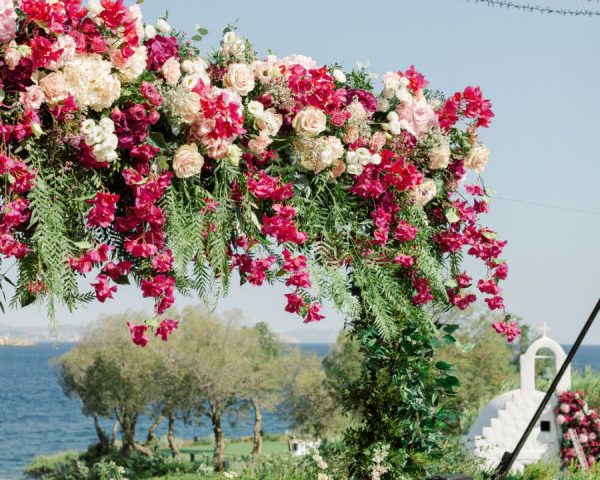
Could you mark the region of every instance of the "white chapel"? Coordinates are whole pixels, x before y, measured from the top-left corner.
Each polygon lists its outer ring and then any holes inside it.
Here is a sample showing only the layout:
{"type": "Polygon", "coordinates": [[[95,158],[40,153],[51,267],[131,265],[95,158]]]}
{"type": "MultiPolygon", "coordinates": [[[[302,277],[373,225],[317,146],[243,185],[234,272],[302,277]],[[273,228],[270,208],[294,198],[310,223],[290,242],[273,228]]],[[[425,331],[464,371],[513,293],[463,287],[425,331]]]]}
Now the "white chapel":
{"type": "MultiPolygon", "coordinates": [[[[535,389],[535,359],[546,358],[537,354],[542,349],[550,350],[553,354],[557,372],[567,357],[560,344],[547,336],[548,328],[544,325],[542,337],[534,342],[520,358],[520,389],[507,392],[495,398],[483,409],[474,423],[468,435],[463,438],[464,444],[473,454],[482,459],[489,468],[497,467],[506,451],[511,452],[521,437],[543,398],[545,393],[535,389]]],[[[526,465],[537,462],[541,459],[558,455],[560,446],[561,431],[556,422],[553,410],[557,404],[557,397],[553,396],[513,465],[512,472],[521,472],[526,465]]],[[[569,365],[557,388],[557,393],[571,388],[571,370],[569,365]]]]}

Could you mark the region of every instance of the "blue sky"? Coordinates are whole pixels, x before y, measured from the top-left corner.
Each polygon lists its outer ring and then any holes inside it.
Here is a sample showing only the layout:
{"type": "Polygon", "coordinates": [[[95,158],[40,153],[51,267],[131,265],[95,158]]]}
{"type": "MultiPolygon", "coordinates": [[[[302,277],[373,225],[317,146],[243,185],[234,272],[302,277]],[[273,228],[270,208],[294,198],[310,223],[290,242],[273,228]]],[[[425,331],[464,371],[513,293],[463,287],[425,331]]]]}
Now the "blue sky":
{"type": "MultiPolygon", "coordinates": [[[[341,62],[349,70],[358,62],[369,63],[369,70],[380,74],[414,65],[431,81],[431,86],[449,94],[468,85],[479,85],[494,104],[495,120],[482,137],[493,153],[484,177],[500,198],[547,204],[598,212],[582,213],[499,200],[494,201],[486,222],[509,241],[505,254],[512,270],[505,286],[506,307],[536,327],[546,321],[553,329],[551,335],[564,343],[572,342],[600,293],[600,249],[599,128],[600,88],[600,58],[598,53],[600,18],[549,16],[496,8],[459,0],[365,0],[287,2],[282,0],[209,2],[198,0],[147,0],[142,6],[147,23],[169,10],[169,22],[178,29],[192,32],[197,24],[210,30],[201,45],[204,53],[217,46],[223,26],[236,21],[241,35],[250,39],[261,54],[271,49],[280,56],[301,52],[323,63],[341,62]]],[[[218,309],[242,308],[249,321],[265,320],[282,333],[302,327],[297,318],[283,312],[283,289],[233,288],[231,296],[220,303],[218,309]]],[[[73,315],[61,315],[60,321],[83,324],[102,313],[149,306],[135,289],[122,289],[116,302],[92,306],[73,315]]],[[[43,325],[46,318],[30,308],[8,314],[8,322],[43,325]]],[[[341,328],[343,320],[334,314],[313,329],[324,332],[341,328]]],[[[600,9],[596,2],[546,1],[546,5],[600,9]]],[[[588,343],[600,344],[600,323],[589,334],[588,343]]]]}

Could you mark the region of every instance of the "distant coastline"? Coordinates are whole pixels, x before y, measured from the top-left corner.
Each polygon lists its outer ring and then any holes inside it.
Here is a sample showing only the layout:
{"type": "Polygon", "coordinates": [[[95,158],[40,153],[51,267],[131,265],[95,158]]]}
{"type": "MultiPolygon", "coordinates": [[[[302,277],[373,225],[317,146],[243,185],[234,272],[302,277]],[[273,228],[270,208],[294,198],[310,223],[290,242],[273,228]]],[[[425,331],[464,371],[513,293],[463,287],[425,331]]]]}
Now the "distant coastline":
{"type": "Polygon", "coordinates": [[[33,346],[38,343],[30,339],[22,338],[15,338],[7,336],[0,336],[0,347],[5,346],[13,347],[14,346],[33,346]]]}

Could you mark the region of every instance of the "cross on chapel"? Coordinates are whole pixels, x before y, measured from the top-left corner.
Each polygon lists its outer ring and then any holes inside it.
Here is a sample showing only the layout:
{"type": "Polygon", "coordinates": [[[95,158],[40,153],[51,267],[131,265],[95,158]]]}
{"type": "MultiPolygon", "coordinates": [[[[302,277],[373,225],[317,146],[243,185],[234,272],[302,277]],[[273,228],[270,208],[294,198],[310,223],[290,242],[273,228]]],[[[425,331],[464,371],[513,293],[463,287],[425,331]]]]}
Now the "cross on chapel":
{"type": "Polygon", "coordinates": [[[544,322],[542,327],[540,329],[544,337],[548,336],[548,334],[552,329],[548,326],[546,322],[544,322]]]}

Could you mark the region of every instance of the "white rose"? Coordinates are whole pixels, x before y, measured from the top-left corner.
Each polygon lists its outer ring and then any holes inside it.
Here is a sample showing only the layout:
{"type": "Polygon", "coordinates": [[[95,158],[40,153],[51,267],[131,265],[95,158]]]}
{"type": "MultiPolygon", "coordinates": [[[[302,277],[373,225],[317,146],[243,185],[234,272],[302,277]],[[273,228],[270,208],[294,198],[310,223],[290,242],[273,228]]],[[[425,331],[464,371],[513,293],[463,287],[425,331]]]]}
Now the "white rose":
{"type": "Polygon", "coordinates": [[[94,130],[96,127],[95,121],[91,119],[87,119],[82,122],[80,130],[82,135],[86,136],[91,135],[94,130]]]}
{"type": "Polygon", "coordinates": [[[341,83],[345,83],[346,81],[346,76],[343,71],[342,71],[338,69],[334,69],[332,73],[333,78],[338,82],[341,83]]]}
{"type": "Polygon", "coordinates": [[[157,32],[154,26],[152,25],[146,25],[144,31],[144,35],[146,39],[152,39],[157,36],[157,32]]]}
{"type": "Polygon", "coordinates": [[[181,63],[181,68],[184,73],[192,73],[194,70],[193,62],[191,60],[187,59],[181,63]]]}
{"type": "Polygon", "coordinates": [[[363,172],[364,168],[360,165],[353,164],[349,164],[346,169],[347,172],[352,175],[359,175],[363,172]]]}
{"type": "Polygon", "coordinates": [[[293,119],[292,124],[297,133],[304,133],[310,135],[317,135],[326,129],[326,123],[327,119],[325,113],[321,110],[311,106],[309,106],[299,112],[293,119]]]}
{"type": "Polygon", "coordinates": [[[357,163],[362,164],[360,165],[365,166],[369,164],[371,160],[371,154],[370,152],[367,148],[361,147],[357,149],[354,152],[357,158],[357,163]]]}
{"type": "Polygon", "coordinates": [[[247,108],[248,112],[256,118],[260,117],[263,113],[264,112],[264,108],[263,104],[257,101],[250,101],[247,106],[247,108]]]}
{"type": "Polygon", "coordinates": [[[394,135],[399,135],[401,132],[401,126],[398,114],[394,111],[388,113],[387,117],[388,123],[382,124],[383,128],[389,132],[394,135]]]}
{"type": "Polygon", "coordinates": [[[429,167],[433,170],[437,170],[446,168],[449,165],[451,152],[448,142],[445,138],[442,138],[441,143],[432,149],[429,154],[429,167]]]}
{"type": "Polygon", "coordinates": [[[401,103],[407,103],[411,102],[413,97],[407,88],[401,88],[395,91],[397,92],[395,93],[396,97],[400,102],[401,103]]]}
{"type": "Polygon", "coordinates": [[[101,128],[95,124],[94,124],[87,134],[84,135],[85,140],[88,145],[92,146],[101,143],[104,137],[104,134],[101,128]]]}
{"type": "Polygon", "coordinates": [[[103,130],[103,131],[107,133],[111,133],[114,132],[115,128],[114,123],[112,119],[108,117],[104,117],[99,121],[99,125],[103,130]]]}
{"type": "Polygon", "coordinates": [[[204,159],[198,151],[198,148],[196,144],[182,145],[177,151],[173,159],[173,169],[177,178],[186,178],[200,174],[204,163],[204,159]]]}
{"type": "Polygon", "coordinates": [[[488,162],[490,151],[486,145],[482,144],[478,144],[472,147],[464,163],[465,167],[479,173],[483,172],[488,162]]]}
{"type": "Polygon", "coordinates": [[[170,25],[162,18],[157,21],[156,25],[156,29],[161,33],[170,33],[172,29],[170,25]]]}
{"type": "Polygon", "coordinates": [[[240,95],[245,96],[253,90],[255,86],[254,75],[250,66],[246,64],[236,63],[238,64],[231,64],[228,69],[223,78],[224,85],[233,89],[240,95]]]}

